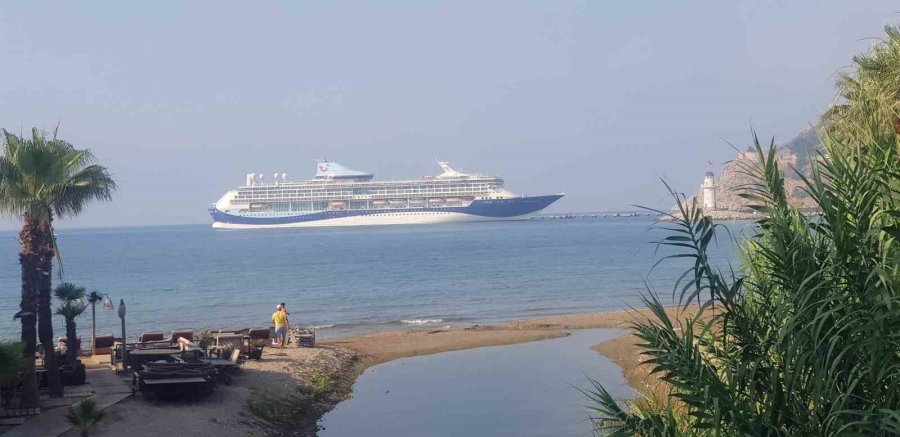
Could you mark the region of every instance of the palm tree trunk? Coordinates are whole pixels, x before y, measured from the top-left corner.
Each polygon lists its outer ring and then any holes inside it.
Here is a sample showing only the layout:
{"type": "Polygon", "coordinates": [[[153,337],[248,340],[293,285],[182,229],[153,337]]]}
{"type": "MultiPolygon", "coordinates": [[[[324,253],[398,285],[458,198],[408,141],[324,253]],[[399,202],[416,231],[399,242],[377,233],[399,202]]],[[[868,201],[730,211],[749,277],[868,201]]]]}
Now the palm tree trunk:
{"type": "Polygon", "coordinates": [[[73,318],[72,320],[66,320],[67,348],[67,364],[74,367],[77,357],[77,352],[76,343],[77,341],[76,324],[73,318]]]}
{"type": "Polygon", "coordinates": [[[91,298],[92,322],[92,327],[91,350],[91,355],[93,358],[96,354],[96,345],[95,347],[96,339],[96,315],[95,310],[96,302],[91,298]]]}
{"type": "Polygon", "coordinates": [[[36,285],[37,267],[37,261],[35,235],[38,225],[37,221],[29,215],[25,215],[24,224],[19,236],[21,246],[20,259],[22,285],[20,309],[21,333],[21,339],[23,343],[23,358],[25,366],[23,378],[23,406],[30,408],[38,407],[40,403],[38,385],[35,372],[35,358],[37,343],[37,332],[36,328],[38,304],[36,285]]]}
{"type": "Polygon", "coordinates": [[[52,287],[52,260],[54,255],[51,217],[41,221],[38,241],[39,247],[37,285],[39,306],[38,307],[38,335],[44,350],[45,360],[45,366],[47,370],[49,394],[52,397],[62,396],[63,392],[58,363],[56,359],[55,348],[53,337],[51,297],[52,287]]]}

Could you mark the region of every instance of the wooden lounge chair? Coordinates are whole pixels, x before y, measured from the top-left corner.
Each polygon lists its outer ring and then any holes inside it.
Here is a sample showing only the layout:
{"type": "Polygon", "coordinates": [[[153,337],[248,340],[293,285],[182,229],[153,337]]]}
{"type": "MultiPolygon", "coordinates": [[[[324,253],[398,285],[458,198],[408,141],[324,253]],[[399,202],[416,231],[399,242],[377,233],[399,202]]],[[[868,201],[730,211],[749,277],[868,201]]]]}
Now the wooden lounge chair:
{"type": "Polygon", "coordinates": [[[213,366],[216,370],[216,378],[227,384],[231,384],[235,372],[240,369],[242,363],[241,356],[241,350],[235,348],[228,359],[216,358],[204,360],[202,362],[213,366]]]}
{"type": "Polygon", "coordinates": [[[225,347],[230,346],[239,349],[243,346],[244,342],[244,336],[239,334],[222,334],[216,336],[216,346],[225,347]]]}
{"type": "Polygon", "coordinates": [[[189,398],[193,401],[199,397],[209,395],[215,386],[216,371],[214,367],[207,363],[145,363],[142,370],[134,373],[132,381],[132,394],[140,391],[146,396],[189,398]]]}
{"type": "Polygon", "coordinates": [[[251,341],[256,340],[264,340],[267,345],[271,345],[271,340],[274,336],[273,333],[275,328],[254,328],[249,330],[248,334],[251,341]]]}
{"type": "Polygon", "coordinates": [[[216,344],[210,348],[218,354],[221,358],[222,351],[233,348],[242,351],[244,347],[245,336],[241,334],[218,334],[216,337],[216,344]]]}
{"type": "Polygon", "coordinates": [[[178,331],[173,331],[171,336],[169,340],[171,344],[176,344],[179,338],[184,338],[188,340],[193,340],[193,331],[189,330],[176,330],[178,331]]]}
{"type": "Polygon", "coordinates": [[[150,331],[148,332],[143,332],[140,336],[138,342],[143,343],[154,341],[164,341],[164,333],[161,331],[150,331]]]}
{"type": "Polygon", "coordinates": [[[110,334],[111,335],[104,335],[95,337],[95,342],[93,346],[93,353],[96,355],[102,355],[109,354],[114,344],[115,340],[114,336],[110,334]]]}
{"type": "Polygon", "coordinates": [[[252,340],[260,339],[267,340],[271,338],[272,328],[254,328],[249,330],[248,334],[252,340]]]}

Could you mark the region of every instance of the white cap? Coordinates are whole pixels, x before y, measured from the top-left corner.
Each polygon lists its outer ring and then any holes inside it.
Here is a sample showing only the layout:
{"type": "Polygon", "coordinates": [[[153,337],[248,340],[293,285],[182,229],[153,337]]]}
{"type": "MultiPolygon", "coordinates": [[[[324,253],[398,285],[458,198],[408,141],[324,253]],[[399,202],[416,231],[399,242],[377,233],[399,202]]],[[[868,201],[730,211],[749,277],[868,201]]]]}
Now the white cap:
{"type": "Polygon", "coordinates": [[[282,305],[280,304],[279,303],[276,307],[276,310],[278,310],[282,309],[282,305]]]}

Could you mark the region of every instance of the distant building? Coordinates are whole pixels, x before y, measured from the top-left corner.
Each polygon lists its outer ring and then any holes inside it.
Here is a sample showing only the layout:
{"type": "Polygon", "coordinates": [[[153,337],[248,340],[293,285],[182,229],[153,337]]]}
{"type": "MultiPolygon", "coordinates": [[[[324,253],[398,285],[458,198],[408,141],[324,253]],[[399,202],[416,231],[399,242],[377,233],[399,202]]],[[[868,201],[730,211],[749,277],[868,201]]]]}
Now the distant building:
{"type": "Polygon", "coordinates": [[[717,209],[716,202],[716,189],[717,187],[714,174],[711,172],[706,172],[703,183],[700,188],[700,192],[702,199],[702,205],[705,210],[713,210],[717,209]]]}

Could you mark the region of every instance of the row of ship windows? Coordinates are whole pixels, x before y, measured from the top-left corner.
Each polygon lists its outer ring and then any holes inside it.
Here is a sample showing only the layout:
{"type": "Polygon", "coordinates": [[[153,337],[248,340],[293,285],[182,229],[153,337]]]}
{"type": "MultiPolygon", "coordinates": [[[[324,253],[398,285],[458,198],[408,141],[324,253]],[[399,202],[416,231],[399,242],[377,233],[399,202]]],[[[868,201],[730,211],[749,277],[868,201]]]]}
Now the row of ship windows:
{"type": "MultiPolygon", "coordinates": [[[[450,212],[417,212],[413,213],[412,212],[408,213],[382,213],[370,214],[377,216],[397,216],[420,215],[431,215],[446,214],[450,214],[450,212]]],[[[273,212],[251,212],[246,214],[250,216],[266,216],[277,215],[277,213],[273,212]]]]}
{"type": "Polygon", "coordinates": [[[376,191],[390,189],[430,189],[448,187],[473,187],[498,186],[503,185],[501,181],[475,181],[467,183],[462,183],[400,184],[366,185],[357,184],[349,185],[337,185],[331,184],[323,185],[319,184],[313,185],[266,185],[246,186],[240,188],[242,189],[258,191],[267,190],[303,190],[344,189],[367,190],[376,191]]]}
{"type": "Polygon", "coordinates": [[[498,186],[490,185],[471,185],[467,186],[427,187],[394,187],[382,189],[370,189],[366,188],[346,189],[309,189],[287,188],[243,188],[238,190],[242,193],[257,194],[288,193],[294,194],[299,193],[352,193],[356,195],[374,195],[401,192],[436,192],[459,191],[481,191],[494,189],[498,186]]]}
{"type": "Polygon", "coordinates": [[[420,215],[429,215],[446,214],[450,214],[450,212],[419,212],[415,213],[395,213],[379,214],[375,214],[373,215],[384,216],[397,216],[420,215]]]}
{"type": "Polygon", "coordinates": [[[375,193],[358,193],[346,191],[344,192],[317,192],[319,193],[305,192],[239,192],[237,197],[242,198],[288,197],[327,197],[350,196],[395,196],[418,195],[424,196],[438,194],[448,195],[475,194],[484,194],[492,191],[484,188],[484,190],[448,190],[394,191],[390,191],[375,193]]]}

